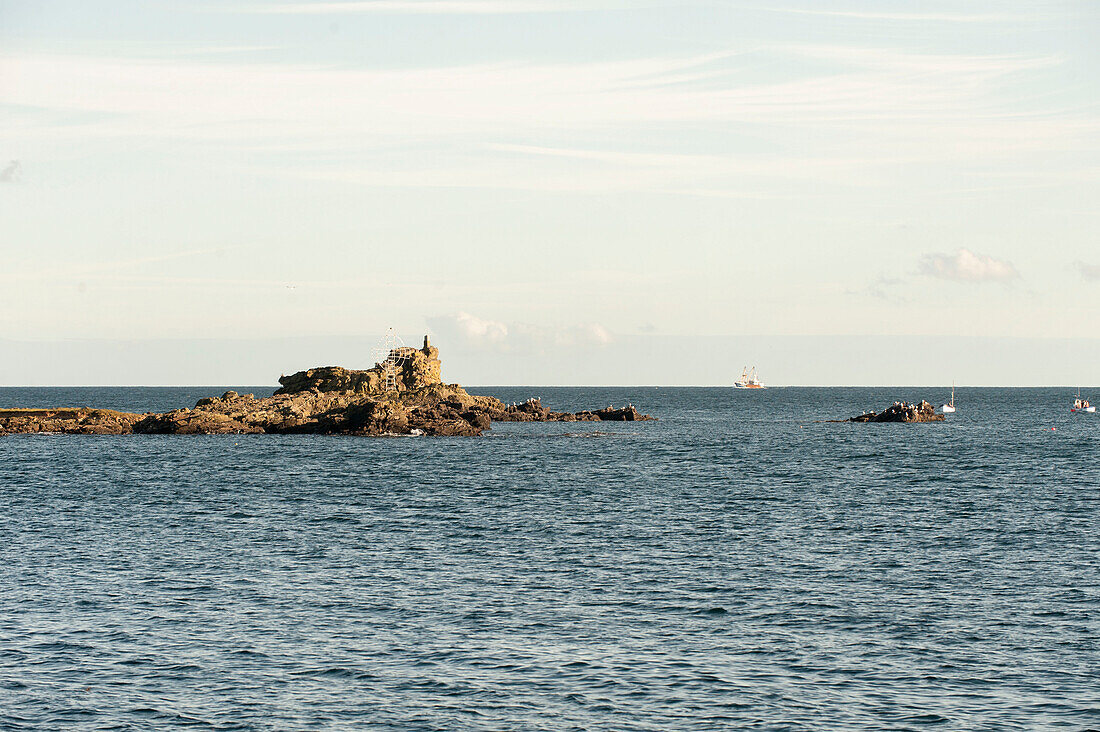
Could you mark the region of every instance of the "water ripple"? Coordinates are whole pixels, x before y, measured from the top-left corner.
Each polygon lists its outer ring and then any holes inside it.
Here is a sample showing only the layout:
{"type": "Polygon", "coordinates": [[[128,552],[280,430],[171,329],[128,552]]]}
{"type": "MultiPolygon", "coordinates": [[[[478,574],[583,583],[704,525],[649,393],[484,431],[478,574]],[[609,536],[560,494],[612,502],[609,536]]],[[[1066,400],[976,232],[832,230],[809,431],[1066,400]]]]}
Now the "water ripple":
{"type": "MultiPolygon", "coordinates": [[[[561,410],[632,401],[662,420],[638,424],[499,425],[488,439],[371,440],[301,436],[0,438],[0,729],[407,730],[1081,730],[1100,728],[1095,679],[1100,663],[1100,531],[1100,423],[1045,409],[1062,395],[1040,390],[972,390],[967,409],[945,424],[914,426],[813,424],[911,395],[876,390],[778,389],[751,395],[704,389],[542,389],[545,400],[561,410]],[[1019,415],[1041,415],[1044,432],[1019,415]]],[[[60,390],[35,397],[136,409],[166,409],[197,398],[187,391],[107,390],[93,394],[60,390]]],[[[0,388],[0,407],[22,393],[0,388]]],[[[512,402],[530,389],[496,394],[512,402]]]]}

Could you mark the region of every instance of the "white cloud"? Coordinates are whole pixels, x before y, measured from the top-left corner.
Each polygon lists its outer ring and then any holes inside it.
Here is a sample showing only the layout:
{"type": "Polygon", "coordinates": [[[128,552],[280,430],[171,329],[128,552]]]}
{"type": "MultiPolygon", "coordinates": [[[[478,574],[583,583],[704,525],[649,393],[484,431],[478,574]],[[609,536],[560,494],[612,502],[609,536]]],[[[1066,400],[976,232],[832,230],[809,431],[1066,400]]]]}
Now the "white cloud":
{"type": "Polygon", "coordinates": [[[454,324],[458,331],[469,341],[484,341],[492,343],[502,342],[508,335],[508,326],[501,322],[482,319],[464,312],[459,312],[454,318],[454,324]]]}
{"type": "Polygon", "coordinates": [[[988,255],[977,254],[963,247],[953,254],[933,253],[925,255],[919,265],[920,272],[927,276],[950,280],[975,282],[988,281],[1008,281],[1016,278],[1020,275],[1010,262],[996,259],[988,255]]]}
{"type": "Polygon", "coordinates": [[[0,171],[0,182],[10,183],[11,182],[17,182],[20,180],[21,172],[21,163],[17,160],[13,160],[0,171]]]}
{"type": "Polygon", "coordinates": [[[1100,281],[1100,265],[1090,264],[1083,261],[1076,261],[1075,267],[1084,279],[1092,281],[1100,281]]]}
{"type": "Polygon", "coordinates": [[[431,317],[427,319],[430,328],[444,341],[458,342],[468,347],[508,351],[540,351],[603,346],[613,342],[613,336],[605,327],[597,323],[589,323],[561,326],[548,326],[517,322],[507,323],[500,321],[483,319],[465,312],[452,315],[431,317]]]}

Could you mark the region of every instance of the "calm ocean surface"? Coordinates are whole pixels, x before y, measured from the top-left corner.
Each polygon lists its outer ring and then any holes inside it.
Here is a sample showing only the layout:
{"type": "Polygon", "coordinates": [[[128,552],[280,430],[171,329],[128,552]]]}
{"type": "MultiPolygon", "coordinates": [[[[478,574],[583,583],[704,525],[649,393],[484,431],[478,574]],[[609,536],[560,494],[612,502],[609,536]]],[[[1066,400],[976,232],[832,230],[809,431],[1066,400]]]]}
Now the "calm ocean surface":
{"type": "MultiPolygon", "coordinates": [[[[887,389],[497,388],[470,389],[514,402],[538,395],[554,410],[632,404],[662,420],[654,423],[502,424],[482,438],[357,438],[314,436],[0,437],[0,729],[421,730],[1083,730],[1100,725],[1100,415],[1071,416],[1069,389],[958,389],[959,412],[943,425],[814,424],[909,399],[947,400],[949,389],[887,389]]],[[[224,389],[4,389],[0,407],[91,405],[141,411],[185,406],[224,389]]],[[[267,395],[271,387],[235,388],[267,395]]]]}

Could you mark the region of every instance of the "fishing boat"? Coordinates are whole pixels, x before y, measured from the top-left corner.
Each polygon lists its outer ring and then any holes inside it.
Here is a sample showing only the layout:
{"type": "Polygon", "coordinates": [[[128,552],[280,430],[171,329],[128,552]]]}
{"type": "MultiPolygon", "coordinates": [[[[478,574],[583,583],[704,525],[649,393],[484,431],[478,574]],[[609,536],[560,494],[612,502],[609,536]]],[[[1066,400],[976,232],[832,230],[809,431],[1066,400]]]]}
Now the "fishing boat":
{"type": "Polygon", "coordinates": [[[1083,399],[1080,394],[1080,390],[1079,388],[1071,410],[1072,413],[1095,413],[1096,409],[1095,405],[1091,405],[1088,399],[1083,399]]]}
{"type": "Polygon", "coordinates": [[[757,377],[756,367],[754,366],[751,370],[746,367],[743,370],[741,378],[734,384],[734,388],[743,389],[762,389],[766,388],[762,382],[757,377]]]}
{"type": "Polygon", "coordinates": [[[942,406],[941,409],[942,413],[956,413],[956,408],[954,404],[954,385],[952,385],[951,396],[950,402],[942,406]]]}

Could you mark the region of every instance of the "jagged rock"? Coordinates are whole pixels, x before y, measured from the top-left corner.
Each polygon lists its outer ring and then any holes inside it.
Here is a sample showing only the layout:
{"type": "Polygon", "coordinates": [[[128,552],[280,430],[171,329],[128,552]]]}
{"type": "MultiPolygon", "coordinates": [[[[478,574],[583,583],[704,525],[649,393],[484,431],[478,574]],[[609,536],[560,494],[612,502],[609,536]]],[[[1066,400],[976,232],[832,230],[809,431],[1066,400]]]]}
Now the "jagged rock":
{"type": "Polygon", "coordinates": [[[422,349],[418,350],[410,348],[402,349],[407,360],[402,364],[401,376],[398,388],[404,385],[405,390],[413,390],[441,383],[441,363],[438,349],[430,344],[429,338],[425,335],[422,349]]]}
{"type": "Polygon", "coordinates": [[[491,428],[491,419],[486,413],[471,410],[462,414],[461,417],[467,422],[480,431],[491,428]]]}
{"type": "Polygon", "coordinates": [[[374,402],[369,401],[350,404],[343,413],[343,431],[355,434],[381,434],[392,433],[397,434],[408,433],[410,413],[402,404],[392,401],[382,401],[374,402]]]}
{"type": "Polygon", "coordinates": [[[367,394],[379,391],[383,378],[381,371],[371,370],[363,370],[355,371],[335,366],[327,366],[295,373],[289,376],[280,376],[279,383],[283,386],[275,392],[275,396],[311,391],[322,392],[353,392],[367,394]]]}
{"type": "Polygon", "coordinates": [[[944,421],[944,415],[935,413],[934,405],[922,400],[919,404],[914,405],[904,402],[896,402],[881,413],[871,412],[852,417],[846,421],[855,422],[882,422],[905,423],[917,423],[939,421],[944,421]]]}
{"type": "Polygon", "coordinates": [[[264,431],[261,427],[244,423],[224,413],[206,410],[197,410],[183,409],[163,414],[149,415],[133,425],[132,431],[137,434],[226,434],[259,433],[264,431]]]}
{"type": "Polygon", "coordinates": [[[540,398],[532,398],[520,404],[513,404],[506,407],[501,415],[497,417],[498,421],[528,422],[539,421],[547,421],[550,415],[550,410],[542,406],[540,398]]]}
{"type": "MultiPolygon", "coordinates": [[[[279,378],[280,388],[274,395],[292,394],[312,390],[320,392],[356,392],[364,394],[373,394],[385,391],[385,377],[380,364],[369,370],[352,370],[336,366],[319,367],[279,378]]],[[[438,349],[431,345],[426,335],[423,348],[402,347],[392,351],[401,360],[396,370],[397,391],[412,391],[441,383],[441,362],[438,357],[438,349]]]]}
{"type": "Polygon", "coordinates": [[[611,407],[600,410],[596,413],[600,421],[642,421],[652,419],[646,415],[641,415],[633,405],[629,405],[626,407],[617,409],[611,407]]]}
{"type": "Polygon", "coordinates": [[[552,412],[537,399],[507,406],[495,397],[470,395],[458,384],[443,384],[438,351],[425,336],[423,349],[403,348],[396,352],[402,359],[395,373],[396,390],[387,392],[385,375],[381,366],[366,370],[351,370],[333,366],[312,369],[280,378],[281,387],[270,397],[257,399],[254,395],[227,391],[220,397],[202,398],[190,409],[179,409],[161,414],[135,414],[93,409],[0,410],[0,434],[38,432],[98,434],[193,434],[314,433],[363,435],[412,434],[468,436],[490,429],[492,421],[630,421],[651,419],[631,406],[575,413],[552,412]]]}

